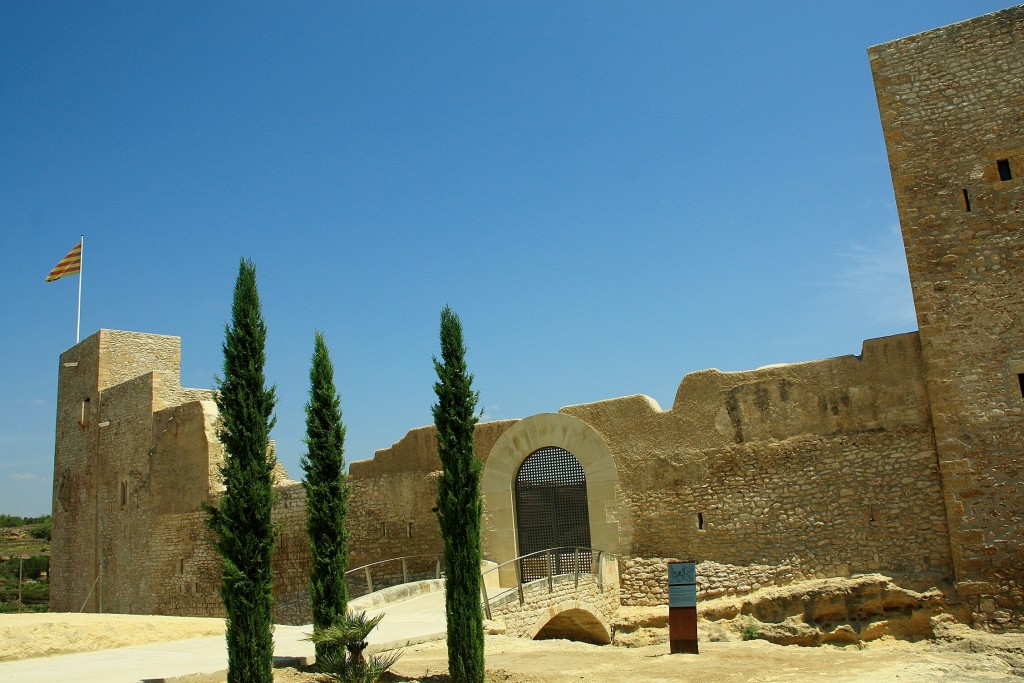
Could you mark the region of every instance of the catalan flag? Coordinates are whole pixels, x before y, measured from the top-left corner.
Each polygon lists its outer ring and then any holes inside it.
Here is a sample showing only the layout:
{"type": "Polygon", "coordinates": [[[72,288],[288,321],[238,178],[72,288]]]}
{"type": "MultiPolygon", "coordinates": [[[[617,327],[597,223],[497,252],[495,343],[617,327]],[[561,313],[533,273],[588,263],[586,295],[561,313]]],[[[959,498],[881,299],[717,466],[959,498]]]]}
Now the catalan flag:
{"type": "Polygon", "coordinates": [[[66,276],[80,274],[81,270],[82,250],[82,242],[80,241],[50,272],[46,278],[46,282],[51,282],[66,276]]]}

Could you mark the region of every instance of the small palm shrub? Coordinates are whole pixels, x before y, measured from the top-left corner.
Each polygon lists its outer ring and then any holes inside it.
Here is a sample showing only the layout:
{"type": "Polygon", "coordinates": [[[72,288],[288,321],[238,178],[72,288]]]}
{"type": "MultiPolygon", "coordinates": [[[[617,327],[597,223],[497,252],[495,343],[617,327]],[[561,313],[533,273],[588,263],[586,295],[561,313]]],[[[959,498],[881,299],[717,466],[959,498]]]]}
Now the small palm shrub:
{"type": "Polygon", "coordinates": [[[383,613],[368,619],[364,611],[347,614],[330,627],[314,630],[311,640],[323,650],[323,654],[317,658],[318,669],[332,679],[341,683],[376,683],[384,673],[396,663],[402,654],[401,650],[377,654],[364,657],[363,652],[368,645],[366,639],[371,631],[383,620],[383,613]]]}

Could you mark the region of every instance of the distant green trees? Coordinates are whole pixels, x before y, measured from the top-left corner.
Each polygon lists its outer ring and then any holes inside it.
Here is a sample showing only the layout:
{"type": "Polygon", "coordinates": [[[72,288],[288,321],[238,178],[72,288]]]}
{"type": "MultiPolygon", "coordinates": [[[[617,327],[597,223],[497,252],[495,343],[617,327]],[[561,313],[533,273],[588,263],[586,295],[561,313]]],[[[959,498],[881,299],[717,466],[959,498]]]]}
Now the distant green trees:
{"type": "Polygon", "coordinates": [[[266,333],[256,281],[256,270],[252,261],[242,260],[234,289],[231,324],[227,325],[224,344],[224,376],[218,382],[216,400],[221,420],[218,435],[225,448],[225,459],[221,470],[226,488],[217,508],[209,508],[209,524],[216,534],[218,550],[222,559],[221,595],[227,612],[228,683],[273,683],[272,591],[271,557],[275,540],[275,531],[271,518],[274,495],[272,480],[274,459],[268,452],[269,434],[274,422],[275,391],[266,387],[264,374],[266,333]]]}
{"type": "Polygon", "coordinates": [[[482,505],[479,485],[483,464],[474,452],[474,429],[478,419],[476,408],[479,394],[471,389],[472,377],[467,370],[461,321],[447,304],[440,315],[441,361],[434,357],[434,365],[438,378],[434,388],[438,401],[432,408],[437,434],[438,453],[442,464],[442,473],[438,484],[437,515],[444,544],[444,557],[446,570],[445,601],[448,638],[449,674],[453,683],[482,683],[484,679],[484,636],[480,586],[482,505]]]}
{"type": "MultiPolygon", "coordinates": [[[[334,370],[323,335],[319,331],[315,333],[314,351],[311,364],[309,401],[306,406],[306,437],[307,453],[301,461],[306,476],[303,482],[307,498],[307,529],[312,555],[310,587],[314,632],[319,632],[337,625],[347,616],[347,589],[344,575],[348,565],[348,537],[346,519],[349,490],[345,473],[344,446],[345,428],[342,422],[340,403],[334,380],[334,370]]],[[[317,662],[325,661],[335,654],[330,651],[337,644],[328,639],[315,640],[317,662]]]]}
{"type": "Polygon", "coordinates": [[[24,517],[6,514],[0,514],[0,528],[12,528],[39,524],[51,519],[50,515],[46,515],[38,517],[24,517]]]}

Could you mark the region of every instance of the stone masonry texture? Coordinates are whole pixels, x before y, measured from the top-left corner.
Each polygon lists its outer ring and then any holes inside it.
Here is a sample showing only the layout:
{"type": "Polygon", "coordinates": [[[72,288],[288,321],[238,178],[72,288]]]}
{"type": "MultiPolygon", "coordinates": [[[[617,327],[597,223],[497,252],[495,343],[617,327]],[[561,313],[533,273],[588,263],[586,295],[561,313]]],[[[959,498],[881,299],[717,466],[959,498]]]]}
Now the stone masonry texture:
{"type": "Polygon", "coordinates": [[[976,618],[995,629],[1024,627],[1024,546],[1020,531],[1024,522],[1024,428],[1024,320],[1021,303],[1024,250],[1024,5],[869,49],[915,301],[939,466],[942,474],[953,566],[961,594],[973,603],[976,618]]]}

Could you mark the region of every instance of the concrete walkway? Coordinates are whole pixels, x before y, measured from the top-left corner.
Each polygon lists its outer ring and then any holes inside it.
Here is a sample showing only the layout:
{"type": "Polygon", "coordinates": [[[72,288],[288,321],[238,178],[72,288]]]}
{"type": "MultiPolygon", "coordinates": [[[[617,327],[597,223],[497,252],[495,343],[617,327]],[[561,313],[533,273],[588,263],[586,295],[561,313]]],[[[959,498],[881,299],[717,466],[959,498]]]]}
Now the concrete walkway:
{"type": "MultiPolygon", "coordinates": [[[[199,638],[92,652],[13,661],[0,663],[0,682],[47,683],[55,681],[118,683],[171,681],[175,678],[197,674],[211,674],[210,679],[217,680],[213,674],[226,671],[227,663],[225,640],[220,636],[199,638]]],[[[417,583],[390,589],[390,595],[376,595],[352,601],[353,608],[365,610],[370,617],[382,612],[387,615],[369,636],[370,651],[393,648],[445,637],[444,591],[425,592],[417,589],[417,583]]],[[[277,625],[274,630],[275,664],[282,666],[313,663],[315,646],[307,639],[313,627],[277,625]]]]}

